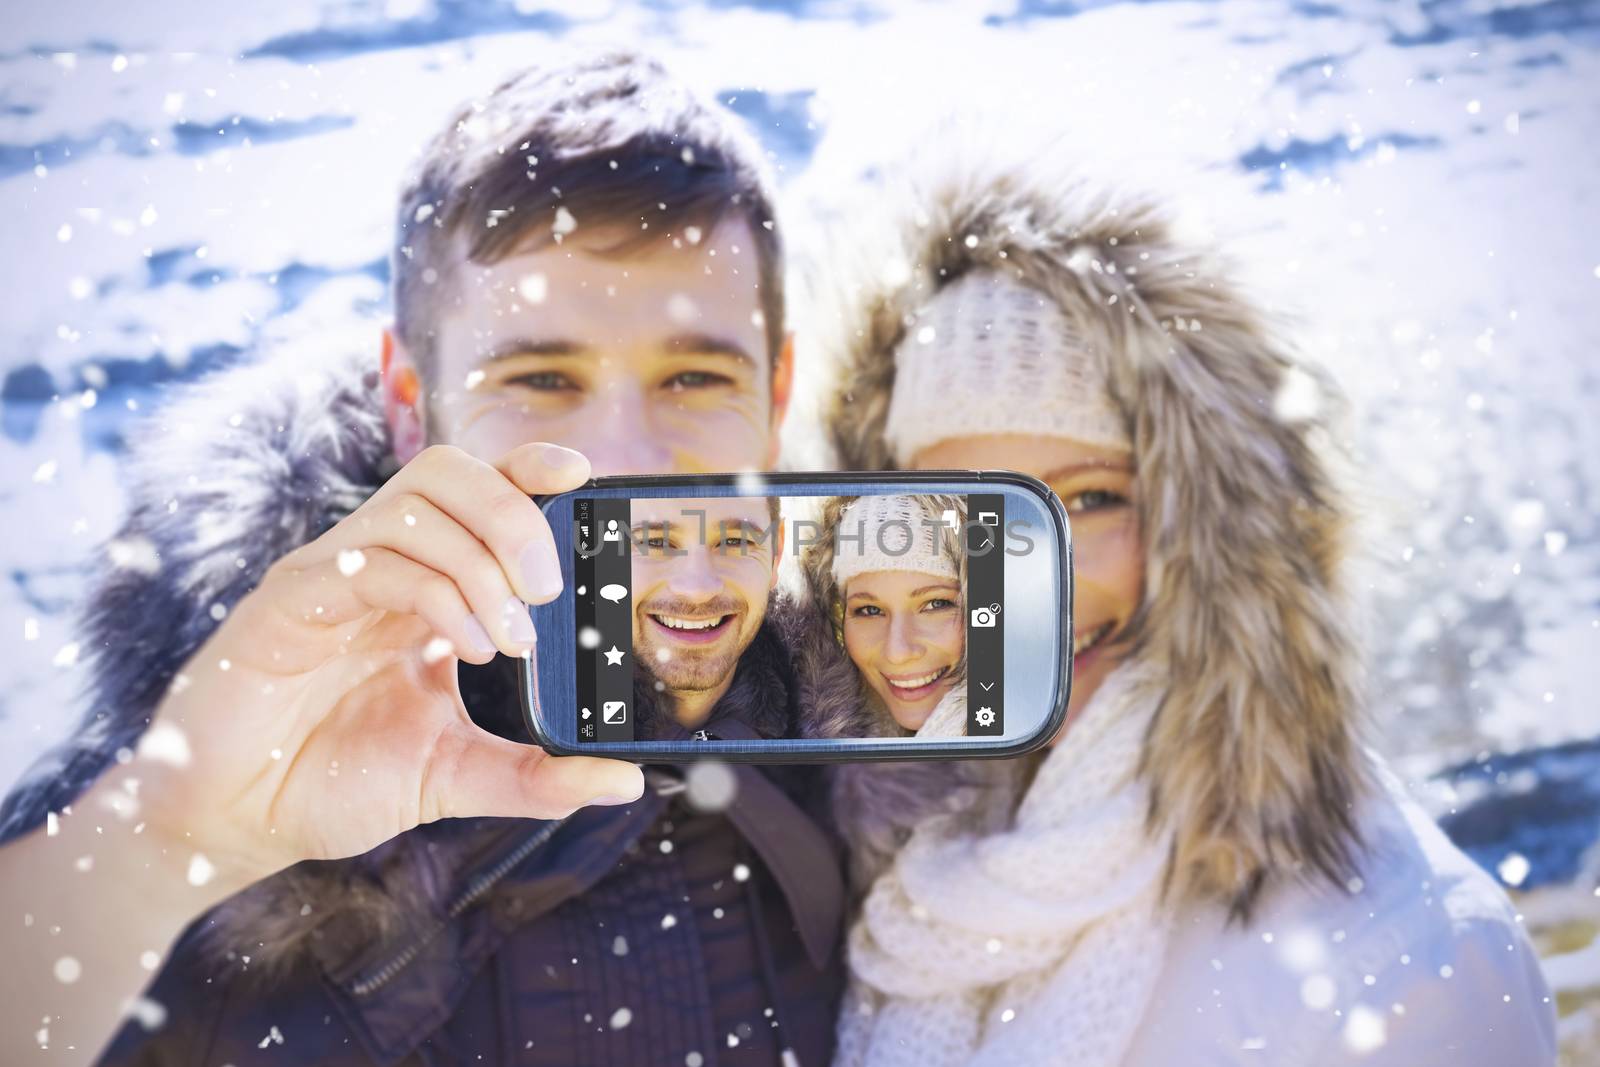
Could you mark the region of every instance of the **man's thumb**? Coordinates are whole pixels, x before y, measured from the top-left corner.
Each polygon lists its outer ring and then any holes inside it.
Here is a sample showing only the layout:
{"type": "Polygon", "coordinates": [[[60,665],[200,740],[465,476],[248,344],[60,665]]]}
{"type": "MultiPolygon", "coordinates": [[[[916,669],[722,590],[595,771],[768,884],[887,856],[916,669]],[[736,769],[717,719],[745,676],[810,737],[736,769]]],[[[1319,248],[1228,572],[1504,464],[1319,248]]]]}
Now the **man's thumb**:
{"type": "Polygon", "coordinates": [[[641,797],[645,783],[640,768],[624,761],[580,756],[554,758],[537,747],[500,738],[466,722],[452,727],[440,740],[424,776],[422,820],[451,817],[484,817],[560,818],[587,804],[627,804],[641,797]]]}

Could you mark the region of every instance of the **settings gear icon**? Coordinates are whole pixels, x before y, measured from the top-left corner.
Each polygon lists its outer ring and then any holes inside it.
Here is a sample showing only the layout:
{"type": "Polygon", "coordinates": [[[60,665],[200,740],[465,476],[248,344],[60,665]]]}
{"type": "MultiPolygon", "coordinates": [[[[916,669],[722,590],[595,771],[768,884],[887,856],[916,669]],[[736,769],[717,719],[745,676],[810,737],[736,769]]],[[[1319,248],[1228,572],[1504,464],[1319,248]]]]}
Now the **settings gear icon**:
{"type": "Polygon", "coordinates": [[[994,724],[996,716],[992,708],[985,706],[977,709],[975,713],[975,719],[979,726],[987,727],[994,724]]]}

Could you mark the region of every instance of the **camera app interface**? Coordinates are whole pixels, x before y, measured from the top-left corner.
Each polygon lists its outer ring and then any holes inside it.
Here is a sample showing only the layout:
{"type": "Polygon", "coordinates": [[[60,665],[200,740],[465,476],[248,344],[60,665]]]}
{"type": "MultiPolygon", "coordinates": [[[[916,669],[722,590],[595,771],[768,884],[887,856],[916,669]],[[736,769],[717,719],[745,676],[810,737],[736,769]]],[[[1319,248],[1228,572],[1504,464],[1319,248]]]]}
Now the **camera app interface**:
{"type": "Polygon", "coordinates": [[[1003,494],[883,494],[863,496],[741,496],[577,499],[573,508],[579,741],[720,740],[742,735],[714,711],[744,670],[757,680],[787,654],[771,632],[778,613],[785,611],[833,641],[854,671],[873,738],[995,736],[1004,734],[1004,564],[1007,548],[1003,494]]]}

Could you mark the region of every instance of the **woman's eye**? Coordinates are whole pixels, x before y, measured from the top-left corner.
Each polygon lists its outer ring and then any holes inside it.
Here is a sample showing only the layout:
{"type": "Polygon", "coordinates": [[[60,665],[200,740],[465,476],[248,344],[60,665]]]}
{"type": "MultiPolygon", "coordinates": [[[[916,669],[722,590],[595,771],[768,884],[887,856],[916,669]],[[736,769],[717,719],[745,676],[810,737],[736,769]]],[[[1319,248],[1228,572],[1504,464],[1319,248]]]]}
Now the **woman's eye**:
{"type": "Polygon", "coordinates": [[[944,610],[954,608],[958,605],[953,600],[946,598],[934,598],[924,604],[924,610],[931,611],[944,610]]]}
{"type": "Polygon", "coordinates": [[[533,372],[512,377],[507,379],[508,384],[520,384],[537,391],[560,391],[575,390],[579,387],[571,378],[560,372],[549,371],[545,372],[533,372]]]}
{"type": "Polygon", "coordinates": [[[723,375],[701,371],[686,371],[675,375],[666,381],[667,387],[673,391],[681,391],[707,388],[732,384],[732,379],[723,375]]]}
{"type": "Polygon", "coordinates": [[[1069,511],[1091,511],[1125,504],[1128,498],[1114,491],[1102,489],[1092,489],[1073,494],[1065,498],[1064,503],[1069,511]]]}
{"type": "Polygon", "coordinates": [[[882,615],[882,609],[875,605],[861,605],[854,609],[853,614],[859,617],[873,617],[882,615]]]}

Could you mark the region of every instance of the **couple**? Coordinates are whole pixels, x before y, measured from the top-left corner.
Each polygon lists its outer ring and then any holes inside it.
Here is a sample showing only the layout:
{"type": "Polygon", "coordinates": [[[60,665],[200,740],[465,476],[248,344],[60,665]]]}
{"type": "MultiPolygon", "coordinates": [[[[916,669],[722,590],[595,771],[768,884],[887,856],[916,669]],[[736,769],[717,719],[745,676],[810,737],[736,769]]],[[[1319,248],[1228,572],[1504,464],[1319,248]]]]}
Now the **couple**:
{"type": "MultiPolygon", "coordinates": [[[[772,469],[795,358],[786,328],[781,238],[759,152],[726,116],[643,58],[616,54],[527,72],[466,109],[428,147],[398,206],[394,325],[375,370],[365,353],[308,353],[238,369],[190,389],[137,449],[126,541],[153,545],[161,568],[107,567],[86,614],[93,703],[74,742],[37,765],[0,811],[0,904],[28,919],[9,937],[5,1062],[41,1057],[104,1063],[1072,1063],[1551,1063],[1554,1017],[1528,943],[1501,893],[1427,822],[1361,748],[1354,626],[1342,577],[1348,508],[1336,485],[1328,383],[1319,412],[1276,415],[1273,397],[1308,374],[1205,250],[1179,245],[1156,205],[1044,171],[973,166],[912,167],[915,194],[876,207],[904,225],[856,257],[868,270],[838,279],[837,313],[806,324],[843,364],[827,415],[840,466],[872,470],[998,466],[1036,474],[1058,491],[1074,522],[1077,644],[1069,724],[1044,755],[1010,762],[736,770],[736,802],[707,808],[676,770],[545,755],[520,743],[515,703],[461,697],[535,642],[525,607],[560,595],[560,570],[526,494],[569,490],[594,474],[772,469]],[[119,1031],[124,998],[147,991],[119,1031]]],[[[715,717],[819,735],[898,706],[861,699],[808,644],[817,627],[770,610],[714,707],[676,717],[686,729],[715,717]]]]}
{"type": "Polygon", "coordinates": [[[727,736],[733,709],[760,736],[781,738],[792,724],[807,722],[810,736],[960,736],[965,733],[965,554],[958,531],[966,521],[965,500],[952,494],[902,494],[824,499],[817,535],[802,548],[789,536],[779,497],[662,498],[633,500],[630,513],[635,724],[641,738],[681,740],[701,731],[713,738],[727,736]],[[774,691],[827,696],[854,713],[822,721],[815,706],[749,722],[753,700],[718,706],[737,676],[762,677],[775,648],[792,655],[805,686],[782,685],[774,691]],[[778,590],[779,570],[786,544],[798,550],[809,586],[809,606],[778,590]],[[763,640],[769,617],[777,622],[782,641],[763,640]],[[841,649],[853,672],[840,663],[841,649]]]}

